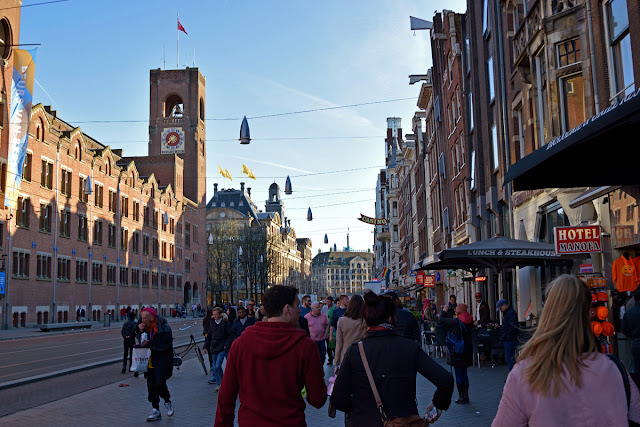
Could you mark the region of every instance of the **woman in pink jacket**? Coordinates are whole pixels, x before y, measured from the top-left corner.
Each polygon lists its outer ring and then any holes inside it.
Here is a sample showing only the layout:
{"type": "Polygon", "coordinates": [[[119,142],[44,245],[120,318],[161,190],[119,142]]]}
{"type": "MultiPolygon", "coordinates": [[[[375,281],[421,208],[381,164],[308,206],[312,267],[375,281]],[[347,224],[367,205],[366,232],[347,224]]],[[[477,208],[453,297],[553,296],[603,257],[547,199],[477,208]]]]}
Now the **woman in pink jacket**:
{"type": "Polygon", "coordinates": [[[605,355],[600,353],[590,327],[590,292],[576,276],[562,275],[549,284],[547,291],[547,300],[541,315],[539,324],[533,336],[524,346],[516,364],[507,379],[493,427],[534,426],[619,426],[628,425],[628,419],[640,423],[640,392],[630,377],[630,404],[628,405],[622,376],[616,364],[605,355]]]}

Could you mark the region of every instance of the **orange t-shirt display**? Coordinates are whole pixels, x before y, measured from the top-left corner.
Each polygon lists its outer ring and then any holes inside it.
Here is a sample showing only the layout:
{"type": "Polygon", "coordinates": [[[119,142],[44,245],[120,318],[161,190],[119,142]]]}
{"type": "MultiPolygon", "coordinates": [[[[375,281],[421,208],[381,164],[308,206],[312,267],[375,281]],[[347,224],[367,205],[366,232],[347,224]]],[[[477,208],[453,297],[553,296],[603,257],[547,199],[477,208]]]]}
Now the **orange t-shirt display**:
{"type": "Polygon", "coordinates": [[[613,262],[612,273],[613,281],[616,287],[619,292],[630,291],[634,291],[638,285],[639,279],[636,264],[631,260],[627,260],[623,255],[613,262]]]}

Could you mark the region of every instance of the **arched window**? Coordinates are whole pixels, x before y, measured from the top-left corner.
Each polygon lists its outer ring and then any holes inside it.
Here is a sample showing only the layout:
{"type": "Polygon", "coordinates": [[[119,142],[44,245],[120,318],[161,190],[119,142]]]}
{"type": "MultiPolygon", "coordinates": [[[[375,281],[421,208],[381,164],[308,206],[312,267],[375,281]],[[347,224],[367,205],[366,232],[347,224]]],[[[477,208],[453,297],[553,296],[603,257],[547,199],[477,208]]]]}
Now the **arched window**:
{"type": "Polygon", "coordinates": [[[0,55],[3,59],[7,59],[10,55],[12,44],[12,33],[10,25],[8,20],[3,18],[0,22],[0,55]]]}
{"type": "Polygon", "coordinates": [[[79,142],[75,147],[75,159],[79,161],[82,161],[82,152],[81,147],[79,142]]]}
{"type": "Polygon", "coordinates": [[[109,176],[111,175],[111,164],[110,159],[107,159],[107,161],[105,165],[105,174],[109,176]]]}
{"type": "Polygon", "coordinates": [[[151,198],[155,198],[155,188],[152,184],[151,189],[151,198]]]}
{"type": "Polygon", "coordinates": [[[174,94],[167,97],[164,104],[164,117],[171,117],[180,118],[183,116],[184,108],[183,102],[180,96],[174,94]]]}

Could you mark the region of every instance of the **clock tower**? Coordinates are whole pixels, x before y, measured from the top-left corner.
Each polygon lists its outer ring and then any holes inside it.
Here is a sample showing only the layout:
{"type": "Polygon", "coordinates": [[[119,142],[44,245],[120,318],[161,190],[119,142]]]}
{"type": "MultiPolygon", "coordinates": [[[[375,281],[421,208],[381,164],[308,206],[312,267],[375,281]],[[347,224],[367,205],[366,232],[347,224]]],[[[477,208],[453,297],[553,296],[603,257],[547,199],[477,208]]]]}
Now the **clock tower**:
{"type": "Polygon", "coordinates": [[[149,156],[178,155],[183,161],[184,176],[176,178],[177,182],[171,184],[175,187],[180,187],[186,197],[201,206],[205,205],[206,184],[205,79],[196,67],[176,70],[163,70],[159,69],[150,71],[150,105],[149,128],[149,156]]]}

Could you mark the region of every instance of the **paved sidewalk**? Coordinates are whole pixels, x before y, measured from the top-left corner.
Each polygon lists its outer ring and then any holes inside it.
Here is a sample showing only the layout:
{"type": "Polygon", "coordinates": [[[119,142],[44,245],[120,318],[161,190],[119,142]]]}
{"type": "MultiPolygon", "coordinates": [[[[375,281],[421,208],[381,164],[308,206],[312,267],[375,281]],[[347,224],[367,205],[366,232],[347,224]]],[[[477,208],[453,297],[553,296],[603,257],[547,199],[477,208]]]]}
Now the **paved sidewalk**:
{"type": "MultiPolygon", "coordinates": [[[[149,425],[144,421],[151,408],[147,398],[146,382],[142,377],[136,378],[131,376],[123,379],[119,382],[91,390],[50,403],[0,418],[0,425],[40,425],[57,426],[80,425],[149,425]],[[119,383],[130,384],[125,387],[119,387],[119,383]]],[[[175,416],[168,417],[162,405],[163,419],[155,425],[212,425],[215,417],[216,403],[216,395],[212,386],[207,384],[208,376],[204,375],[196,358],[184,362],[180,370],[174,370],[174,376],[167,382],[175,408],[175,416]]],[[[444,413],[436,425],[447,426],[473,425],[478,426],[489,426],[496,413],[507,371],[505,366],[494,367],[469,368],[471,405],[452,404],[450,409],[444,413]]],[[[327,403],[324,408],[318,409],[308,406],[306,412],[307,424],[312,427],[344,426],[343,414],[339,412],[336,418],[332,419],[327,416],[327,403]]],[[[417,399],[420,410],[425,411],[435,389],[424,377],[418,376],[417,383],[418,394],[417,399]]],[[[326,379],[332,372],[332,367],[325,367],[326,379]]],[[[457,398],[456,391],[453,398],[457,398]]]]}

